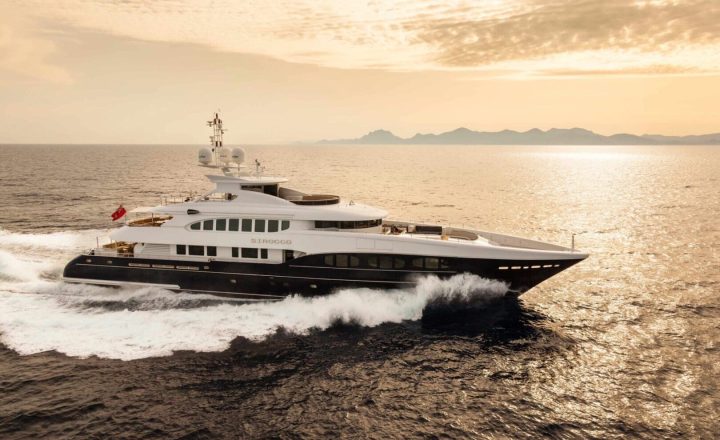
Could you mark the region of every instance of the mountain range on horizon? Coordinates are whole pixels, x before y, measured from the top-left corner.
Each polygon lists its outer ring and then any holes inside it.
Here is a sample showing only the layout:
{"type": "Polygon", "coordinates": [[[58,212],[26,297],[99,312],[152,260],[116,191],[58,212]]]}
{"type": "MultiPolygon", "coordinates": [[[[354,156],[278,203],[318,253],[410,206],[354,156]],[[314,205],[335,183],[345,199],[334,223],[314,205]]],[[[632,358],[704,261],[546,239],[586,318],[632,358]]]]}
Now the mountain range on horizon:
{"type": "Polygon", "coordinates": [[[475,131],[462,127],[454,130],[437,134],[424,134],[420,133],[408,138],[401,138],[389,131],[381,129],[373,131],[359,138],[349,139],[321,140],[317,144],[451,144],[474,145],[720,145],[720,133],[715,133],[700,135],[670,136],[651,134],[638,135],[623,133],[606,136],[581,128],[562,129],[554,128],[545,131],[535,128],[522,132],[511,130],[504,130],[495,132],[475,131]]]}

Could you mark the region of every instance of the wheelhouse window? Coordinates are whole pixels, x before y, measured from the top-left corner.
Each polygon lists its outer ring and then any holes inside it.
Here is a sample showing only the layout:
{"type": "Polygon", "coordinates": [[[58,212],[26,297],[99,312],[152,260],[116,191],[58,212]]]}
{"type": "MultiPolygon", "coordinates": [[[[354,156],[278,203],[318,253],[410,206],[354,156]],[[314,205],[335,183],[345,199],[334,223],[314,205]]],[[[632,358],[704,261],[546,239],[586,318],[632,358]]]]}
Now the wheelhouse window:
{"type": "Polygon", "coordinates": [[[255,232],[265,232],[265,220],[261,219],[256,219],[255,222],[255,232]]]}
{"type": "Polygon", "coordinates": [[[213,230],[213,220],[204,220],[203,223],[203,230],[213,230]]]}
{"type": "Polygon", "coordinates": [[[382,219],[375,219],[373,220],[349,221],[329,221],[321,220],[315,221],[315,229],[362,229],[379,226],[382,224],[382,219]]]}
{"type": "Polygon", "coordinates": [[[176,254],[179,255],[186,255],[186,246],[184,245],[176,245],[176,254]]]}
{"type": "Polygon", "coordinates": [[[190,229],[193,230],[200,230],[201,228],[201,222],[195,222],[190,225],[190,229]]]}
{"type": "Polygon", "coordinates": [[[226,229],[226,219],[217,219],[215,225],[215,230],[220,231],[225,231],[226,229]]]}
{"type": "Polygon", "coordinates": [[[268,220],[267,225],[267,232],[277,232],[279,228],[279,221],[277,220],[268,220]]]}
{"type": "Polygon", "coordinates": [[[252,232],[252,220],[250,219],[242,219],[242,231],[245,232],[252,232]]]}
{"type": "Polygon", "coordinates": [[[229,219],[228,228],[229,231],[238,231],[239,229],[239,219],[229,219]]]}
{"type": "Polygon", "coordinates": [[[281,223],[281,230],[285,230],[289,229],[290,225],[290,222],[287,220],[282,220],[281,223]]]}

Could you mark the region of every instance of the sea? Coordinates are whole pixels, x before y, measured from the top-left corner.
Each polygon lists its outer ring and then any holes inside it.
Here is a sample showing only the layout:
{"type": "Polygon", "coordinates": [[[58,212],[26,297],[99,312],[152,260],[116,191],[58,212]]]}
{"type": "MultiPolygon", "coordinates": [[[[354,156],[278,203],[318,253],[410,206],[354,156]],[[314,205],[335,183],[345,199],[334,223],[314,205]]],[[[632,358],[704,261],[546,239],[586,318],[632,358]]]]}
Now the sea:
{"type": "Polygon", "coordinates": [[[328,194],[388,209],[392,218],[448,224],[504,233],[570,246],[574,233],[576,246],[591,257],[516,298],[506,297],[496,281],[462,275],[444,281],[430,277],[405,290],[342,289],[323,297],[292,296],[280,302],[251,304],[211,296],[172,292],[156,288],[110,288],[62,283],[62,266],[79,252],[107,241],[107,233],[118,226],[109,216],[121,204],[129,209],[159,204],[164,195],[211,190],[205,175],[215,170],[196,166],[197,145],[0,145],[0,439],[131,438],[206,439],[264,438],[479,439],[556,438],[718,438],[720,427],[720,148],[700,146],[604,146],[286,145],[245,147],[249,163],[258,158],[268,175],[286,176],[292,189],[328,194]]]}

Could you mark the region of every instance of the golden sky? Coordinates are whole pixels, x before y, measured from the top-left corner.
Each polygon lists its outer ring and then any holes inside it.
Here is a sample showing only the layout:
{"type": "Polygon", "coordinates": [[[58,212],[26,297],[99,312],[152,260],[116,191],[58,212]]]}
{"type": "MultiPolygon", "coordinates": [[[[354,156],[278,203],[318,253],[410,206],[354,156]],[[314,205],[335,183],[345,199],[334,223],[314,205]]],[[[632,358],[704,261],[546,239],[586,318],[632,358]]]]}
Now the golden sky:
{"type": "Polygon", "coordinates": [[[213,110],[221,109],[228,128],[227,143],[269,143],[357,136],[382,127],[402,136],[466,127],[479,130],[583,127],[605,134],[620,132],[678,134],[720,132],[720,0],[487,0],[347,1],[115,0],[3,0],[0,4],[0,142],[75,143],[203,143],[207,135],[203,122],[213,110]]]}

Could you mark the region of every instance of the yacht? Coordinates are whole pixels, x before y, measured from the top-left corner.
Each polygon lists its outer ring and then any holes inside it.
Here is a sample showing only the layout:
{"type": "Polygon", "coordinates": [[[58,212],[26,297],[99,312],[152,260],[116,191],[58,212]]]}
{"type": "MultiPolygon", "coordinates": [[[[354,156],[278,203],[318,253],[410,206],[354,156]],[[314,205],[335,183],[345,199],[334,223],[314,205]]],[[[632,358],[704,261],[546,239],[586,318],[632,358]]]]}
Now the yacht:
{"type": "Polygon", "coordinates": [[[432,275],[442,278],[468,273],[505,282],[512,293],[518,295],[586,258],[587,254],[571,248],[502,234],[433,224],[389,220],[384,210],[328,194],[309,194],[286,187],[286,178],[265,175],[264,169],[256,159],[252,169],[244,165],[244,151],[240,148],[229,149],[223,145],[223,122],[217,113],[207,124],[213,129],[209,148],[201,148],[198,156],[200,165],[222,170],[222,175],[207,175],[214,188],[198,196],[165,197],[159,206],[132,209],[126,217],[124,225],[111,231],[109,243],[87,251],[70,261],[64,269],[64,281],[115,286],[156,286],[177,291],[199,292],[259,301],[278,300],[292,294],[315,295],[326,294],[340,288],[359,287],[382,289],[412,287],[421,277],[432,275]]]}

